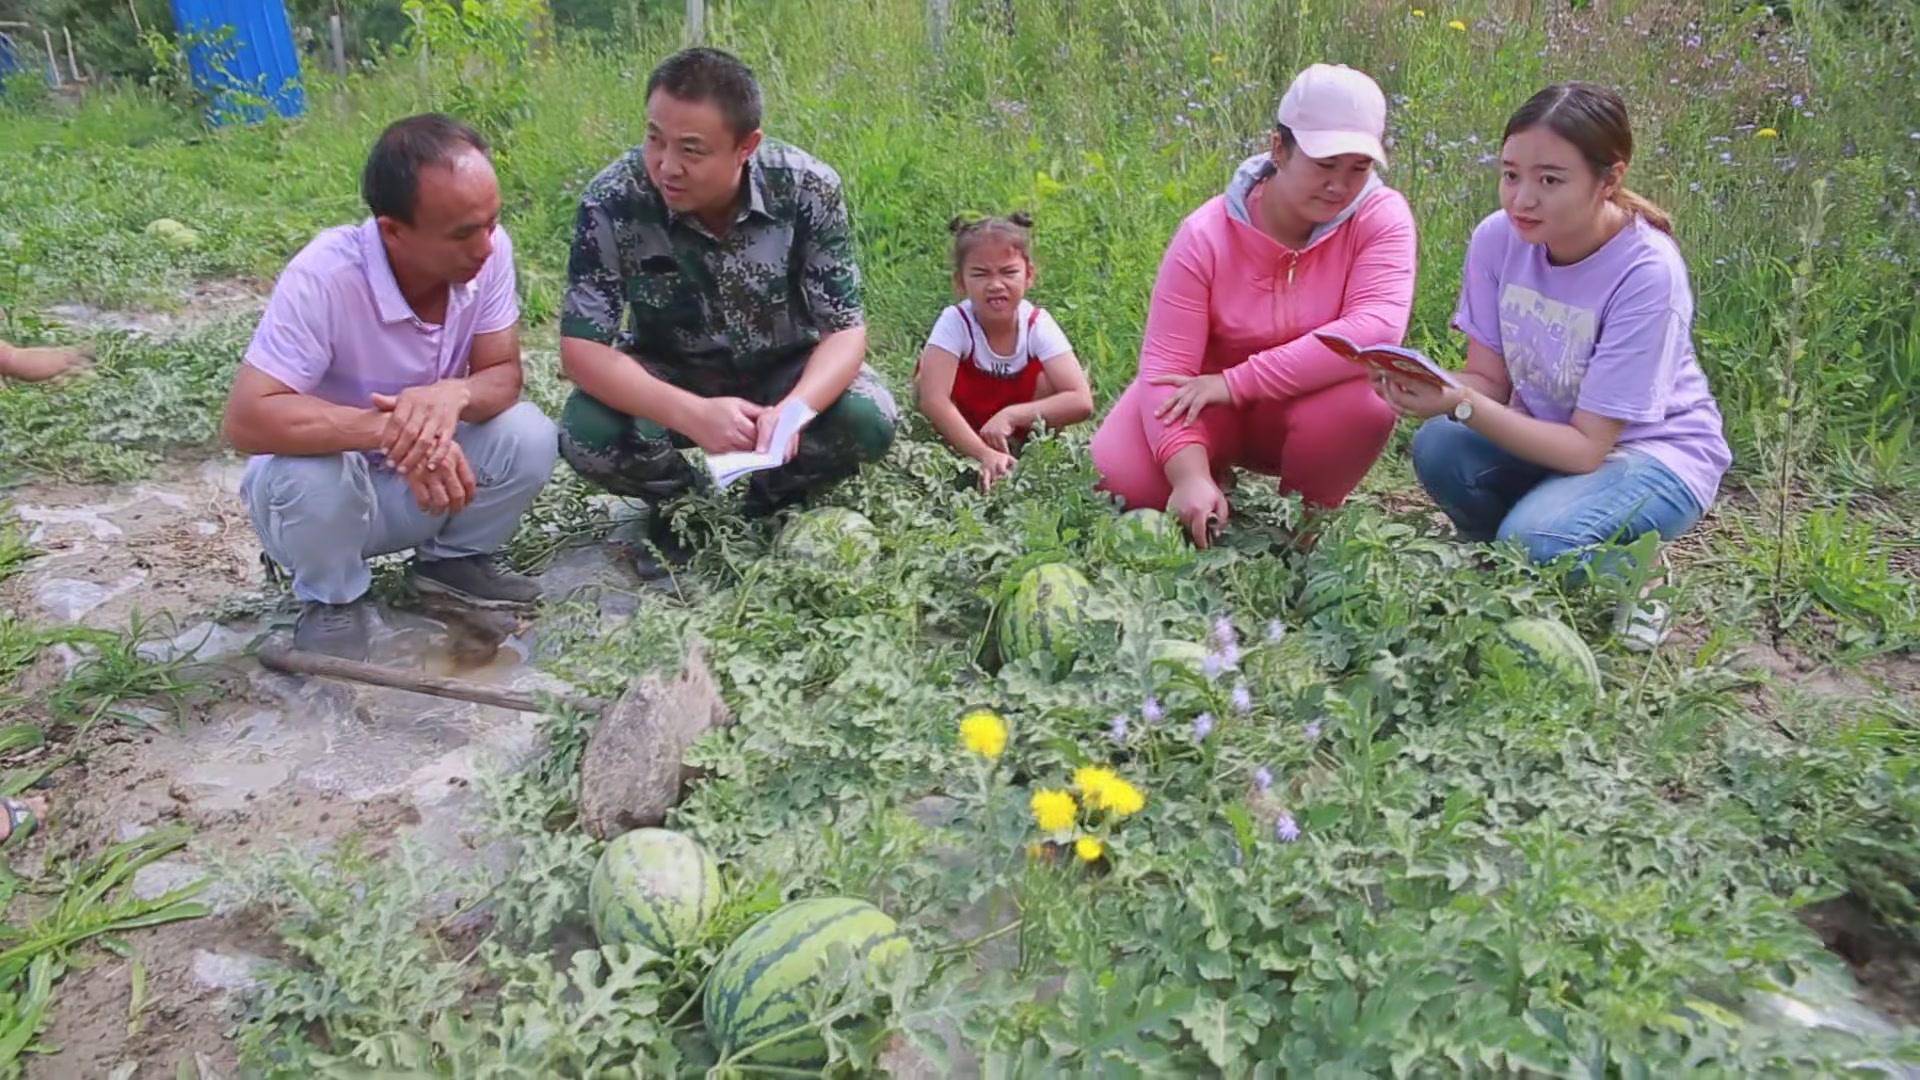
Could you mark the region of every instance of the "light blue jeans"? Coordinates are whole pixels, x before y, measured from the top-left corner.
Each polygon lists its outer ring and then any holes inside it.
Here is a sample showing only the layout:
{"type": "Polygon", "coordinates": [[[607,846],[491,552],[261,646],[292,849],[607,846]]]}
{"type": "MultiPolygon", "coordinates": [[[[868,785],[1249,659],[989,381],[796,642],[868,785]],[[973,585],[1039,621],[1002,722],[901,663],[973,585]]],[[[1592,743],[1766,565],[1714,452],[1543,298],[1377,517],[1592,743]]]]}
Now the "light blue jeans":
{"type": "MultiPolygon", "coordinates": [[[[1573,581],[1582,580],[1597,548],[1614,542],[1625,544],[1651,531],[1668,542],[1692,528],[1704,513],[1687,487],[1671,470],[1650,455],[1629,450],[1606,461],[1595,471],[1582,475],[1563,474],[1519,458],[1467,426],[1442,415],[1426,421],[1413,437],[1412,456],[1417,479],[1464,536],[1475,541],[1517,542],[1535,563],[1546,563],[1577,552],[1573,581]]],[[[1615,569],[1610,563],[1597,569],[1605,575],[1615,569]]]]}
{"type": "Polygon", "coordinates": [[[457,425],[455,437],[476,476],[475,497],[461,513],[433,515],[420,508],[403,477],[358,452],[309,456],[273,456],[255,465],[242,489],[254,527],[268,556],[293,575],[293,592],[300,601],[345,604],[361,598],[371,585],[369,558],[413,548],[421,562],[494,553],[506,547],[521,518],[552,474],[558,455],[557,426],[532,402],[520,402],[487,422],[457,425]]]}

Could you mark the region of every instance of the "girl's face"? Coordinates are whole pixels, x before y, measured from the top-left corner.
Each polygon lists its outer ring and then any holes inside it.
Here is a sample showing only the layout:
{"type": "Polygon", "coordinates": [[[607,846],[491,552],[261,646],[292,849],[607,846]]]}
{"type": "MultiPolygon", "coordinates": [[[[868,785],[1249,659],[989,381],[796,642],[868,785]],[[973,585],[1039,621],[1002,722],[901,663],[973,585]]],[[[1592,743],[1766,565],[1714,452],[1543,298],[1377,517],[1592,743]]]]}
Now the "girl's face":
{"type": "Polygon", "coordinates": [[[1299,219],[1316,226],[1331,222],[1348,207],[1364,188],[1373,165],[1372,159],[1365,154],[1348,154],[1326,159],[1310,158],[1297,146],[1284,150],[1277,132],[1273,135],[1272,156],[1277,171],[1269,181],[1268,197],[1277,196],[1299,219]]]}
{"type": "Polygon", "coordinates": [[[1579,150],[1570,142],[1545,127],[1536,127],[1514,134],[1502,147],[1501,205],[1524,242],[1545,244],[1550,248],[1578,248],[1599,226],[1624,172],[1624,164],[1616,164],[1598,178],[1579,150]]]}
{"type": "Polygon", "coordinates": [[[989,318],[1012,318],[1033,282],[1035,270],[1026,255],[1009,243],[986,241],[972,247],[955,282],[956,288],[972,302],[975,311],[989,318]]]}

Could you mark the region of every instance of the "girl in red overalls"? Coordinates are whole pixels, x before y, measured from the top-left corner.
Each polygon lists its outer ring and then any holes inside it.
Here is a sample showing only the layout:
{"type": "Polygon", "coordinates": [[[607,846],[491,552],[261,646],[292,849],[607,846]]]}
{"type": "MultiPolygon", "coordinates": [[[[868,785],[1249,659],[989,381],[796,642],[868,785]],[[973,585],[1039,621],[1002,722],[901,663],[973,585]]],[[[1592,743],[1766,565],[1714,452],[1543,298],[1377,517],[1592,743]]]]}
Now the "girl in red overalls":
{"type": "Polygon", "coordinates": [[[1030,216],[1021,214],[952,223],[955,293],[964,299],[941,312],[915,369],[917,406],[952,447],[979,462],[979,485],[983,493],[1013,469],[1017,448],[1038,420],[1054,431],[1092,416],[1094,406],[1088,381],[1064,333],[1049,314],[1024,299],[1036,276],[1030,253],[1030,216]]]}

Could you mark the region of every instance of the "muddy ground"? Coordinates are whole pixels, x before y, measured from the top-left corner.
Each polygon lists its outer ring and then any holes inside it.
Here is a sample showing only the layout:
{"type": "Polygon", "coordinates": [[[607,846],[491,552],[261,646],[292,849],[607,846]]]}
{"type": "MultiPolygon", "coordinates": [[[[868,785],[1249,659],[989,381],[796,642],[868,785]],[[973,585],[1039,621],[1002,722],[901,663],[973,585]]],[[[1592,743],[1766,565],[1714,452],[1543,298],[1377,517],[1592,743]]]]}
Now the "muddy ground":
{"type": "MultiPolygon", "coordinates": [[[[233,1075],[230,1004],[272,939],[210,868],[280,844],[313,853],[355,832],[376,849],[407,838],[462,866],[503,857],[480,849],[470,826],[479,818],[474,779],[484,771],[514,768],[539,752],[536,716],[408,692],[280,675],[259,667],[248,652],[270,636],[289,633],[293,604],[267,577],[236,489],[241,461],[223,456],[195,466],[177,466],[146,482],[115,487],[37,486],[11,491],[12,510],[44,555],[0,587],[0,604],[41,623],[119,629],[143,619],[153,656],[191,657],[195,683],[176,713],[143,705],[124,723],[101,726],[87,741],[84,759],[56,774],[49,845],[85,853],[163,825],[186,823],[194,836],[186,851],[141,871],[135,890],[149,898],[211,875],[214,916],[132,936],[131,941],[145,970],[147,1006],[130,1032],[133,960],[107,956],[63,981],[46,1041],[62,1052],[30,1060],[29,1077],[96,1077],[133,1062],[141,1075],[169,1074],[198,1055],[220,1075],[233,1075]]],[[[382,663],[528,690],[571,690],[529,665],[538,631],[524,624],[486,626],[389,607],[382,609],[375,647],[382,663]]],[[[592,545],[564,552],[543,577],[556,600],[583,588],[632,589],[614,552],[592,545]]],[[[59,647],[45,664],[70,665],[77,655],[59,647]]]]}

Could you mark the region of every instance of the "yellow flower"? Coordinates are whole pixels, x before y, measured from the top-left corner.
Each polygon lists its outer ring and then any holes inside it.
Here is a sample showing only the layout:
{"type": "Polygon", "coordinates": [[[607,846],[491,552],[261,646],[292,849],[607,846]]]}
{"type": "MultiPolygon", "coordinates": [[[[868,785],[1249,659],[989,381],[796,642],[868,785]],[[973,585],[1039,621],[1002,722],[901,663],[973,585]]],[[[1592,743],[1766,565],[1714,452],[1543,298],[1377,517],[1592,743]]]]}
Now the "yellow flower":
{"type": "Polygon", "coordinates": [[[1415,8],[1411,12],[1412,16],[1418,18],[1425,18],[1427,13],[1422,9],[1415,8]]]}
{"type": "Polygon", "coordinates": [[[1092,809],[1109,811],[1117,816],[1124,817],[1140,811],[1144,806],[1144,795],[1136,788],[1109,768],[1088,766],[1077,769],[1074,782],[1087,806],[1092,809]]]}
{"type": "Polygon", "coordinates": [[[1096,838],[1084,835],[1075,842],[1075,851],[1079,858],[1087,862],[1092,862],[1098,860],[1104,852],[1104,844],[1096,838]]]}
{"type": "Polygon", "coordinates": [[[1072,827],[1078,813],[1078,807],[1072,795],[1064,791],[1048,789],[1042,789],[1034,793],[1030,800],[1030,806],[1037,826],[1044,832],[1057,832],[1072,827]]]}
{"type": "Polygon", "coordinates": [[[1104,808],[1118,817],[1125,817],[1138,812],[1144,807],[1145,802],[1144,795],[1128,781],[1116,778],[1103,792],[1103,800],[1104,808]]]}
{"type": "Polygon", "coordinates": [[[990,759],[996,758],[1004,751],[1008,737],[1007,727],[1003,719],[991,710],[979,709],[969,713],[960,721],[960,735],[963,746],[966,750],[990,759]]]}
{"type": "Polygon", "coordinates": [[[1467,31],[1467,26],[1463,21],[1457,20],[1452,20],[1447,24],[1449,29],[1462,32],[1467,31]]]}
{"type": "Polygon", "coordinates": [[[1757,138],[1762,138],[1771,139],[1779,137],[1779,131],[1770,127],[1764,127],[1757,130],[1755,134],[1757,138]]]}
{"type": "Polygon", "coordinates": [[[1077,769],[1074,775],[1074,786],[1078,788],[1082,798],[1090,808],[1100,809],[1104,804],[1105,792],[1111,784],[1119,782],[1118,775],[1106,767],[1087,766],[1077,769]]]}
{"type": "Polygon", "coordinates": [[[1223,53],[1215,52],[1210,55],[1210,62],[1215,65],[1219,65],[1224,63],[1226,59],[1223,53]]]}

